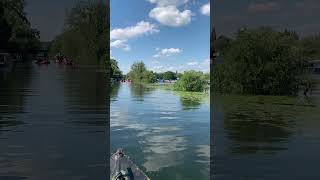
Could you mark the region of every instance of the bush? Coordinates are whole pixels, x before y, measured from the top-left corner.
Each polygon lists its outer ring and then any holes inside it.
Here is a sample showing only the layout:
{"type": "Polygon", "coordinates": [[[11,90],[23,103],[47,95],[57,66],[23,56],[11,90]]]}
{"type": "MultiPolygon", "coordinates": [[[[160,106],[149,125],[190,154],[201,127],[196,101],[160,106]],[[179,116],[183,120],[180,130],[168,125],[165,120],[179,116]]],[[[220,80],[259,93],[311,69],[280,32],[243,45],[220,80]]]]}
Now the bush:
{"type": "Polygon", "coordinates": [[[192,70],[190,71],[186,71],[181,77],[174,85],[174,90],[183,91],[197,92],[201,92],[205,91],[207,87],[207,83],[204,74],[201,72],[200,72],[192,70]]]}
{"type": "Polygon", "coordinates": [[[298,92],[301,81],[306,70],[306,63],[303,59],[303,52],[296,34],[286,31],[280,33],[269,28],[264,27],[262,28],[241,30],[236,34],[236,38],[225,49],[222,58],[222,62],[214,65],[212,80],[213,90],[225,93],[255,94],[274,95],[293,95],[298,92]]]}

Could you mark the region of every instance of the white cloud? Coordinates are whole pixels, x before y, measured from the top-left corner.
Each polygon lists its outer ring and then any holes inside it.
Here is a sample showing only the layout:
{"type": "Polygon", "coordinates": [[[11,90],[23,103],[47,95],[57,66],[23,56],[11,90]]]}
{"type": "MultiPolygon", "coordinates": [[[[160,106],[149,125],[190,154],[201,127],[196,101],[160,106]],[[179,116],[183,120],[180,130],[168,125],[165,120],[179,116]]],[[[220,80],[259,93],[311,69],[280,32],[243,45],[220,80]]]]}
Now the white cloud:
{"type": "Polygon", "coordinates": [[[110,32],[110,36],[111,40],[125,40],[136,37],[146,34],[151,34],[159,32],[159,30],[154,24],[147,22],[143,21],[139,21],[135,26],[132,26],[124,28],[118,28],[114,29],[110,32]]]}
{"type": "Polygon", "coordinates": [[[129,45],[127,43],[126,45],[126,40],[114,40],[116,41],[112,41],[110,44],[111,47],[123,49],[125,51],[130,51],[131,49],[129,45]]]}
{"type": "Polygon", "coordinates": [[[205,72],[205,73],[210,72],[210,60],[209,58],[201,61],[191,61],[186,63],[186,64],[181,65],[176,69],[180,72],[182,72],[192,70],[200,71],[205,72]]]}
{"type": "Polygon", "coordinates": [[[200,9],[201,13],[204,15],[210,16],[210,2],[208,2],[208,3],[203,5],[200,9]]]}
{"type": "Polygon", "coordinates": [[[125,28],[119,28],[113,29],[110,33],[111,44],[110,42],[111,47],[115,48],[119,48],[125,51],[129,51],[131,49],[129,45],[127,43],[128,39],[134,38],[139,36],[151,34],[159,32],[159,29],[153,24],[148,22],[142,21],[141,21],[136,24],[137,25],[127,27],[125,28]]]}
{"type": "Polygon", "coordinates": [[[178,48],[164,48],[166,49],[158,50],[158,53],[153,56],[154,58],[167,57],[178,54],[182,52],[182,50],[178,48]]]}
{"type": "Polygon", "coordinates": [[[149,2],[155,4],[157,4],[157,6],[167,6],[172,5],[176,6],[184,4],[188,2],[190,0],[146,0],[149,2]]]}
{"type": "Polygon", "coordinates": [[[186,25],[190,23],[191,21],[192,12],[189,10],[180,11],[176,6],[171,5],[169,6],[162,6],[156,7],[150,11],[149,16],[150,17],[165,25],[174,27],[178,27],[186,25]]]}
{"type": "Polygon", "coordinates": [[[192,66],[198,65],[200,63],[196,61],[191,61],[193,62],[188,62],[187,65],[192,66]]]}

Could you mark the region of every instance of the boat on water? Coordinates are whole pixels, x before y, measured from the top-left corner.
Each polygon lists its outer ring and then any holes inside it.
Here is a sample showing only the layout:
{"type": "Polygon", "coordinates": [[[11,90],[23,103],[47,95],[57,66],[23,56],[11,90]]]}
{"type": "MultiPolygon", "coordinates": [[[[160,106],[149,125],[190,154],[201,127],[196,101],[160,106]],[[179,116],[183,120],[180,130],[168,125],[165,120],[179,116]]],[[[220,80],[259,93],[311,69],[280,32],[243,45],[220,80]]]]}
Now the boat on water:
{"type": "Polygon", "coordinates": [[[67,65],[72,65],[73,63],[71,59],[67,59],[66,58],[62,59],[56,59],[56,61],[54,61],[58,64],[67,65]]]}
{"type": "Polygon", "coordinates": [[[50,64],[50,61],[47,59],[39,59],[34,62],[39,65],[46,64],[50,64]]]}
{"type": "Polygon", "coordinates": [[[125,154],[122,149],[118,149],[116,153],[113,154],[110,158],[110,179],[113,180],[150,180],[150,179],[144,172],[139,169],[137,165],[136,165],[130,160],[129,156],[125,155],[125,154]]]}

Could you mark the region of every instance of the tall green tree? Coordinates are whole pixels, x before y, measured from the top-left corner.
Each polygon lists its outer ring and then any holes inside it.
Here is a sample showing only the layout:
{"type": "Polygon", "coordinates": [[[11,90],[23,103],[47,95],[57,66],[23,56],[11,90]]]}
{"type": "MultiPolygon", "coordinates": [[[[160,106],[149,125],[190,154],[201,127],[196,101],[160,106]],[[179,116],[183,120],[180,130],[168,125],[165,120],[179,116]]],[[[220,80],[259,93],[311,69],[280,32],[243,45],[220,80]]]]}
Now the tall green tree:
{"type": "Polygon", "coordinates": [[[0,3],[0,49],[4,49],[5,51],[9,51],[13,53],[17,53],[22,55],[25,57],[33,50],[38,49],[40,45],[40,33],[35,29],[31,28],[30,22],[29,22],[24,11],[25,5],[25,0],[2,0],[0,3]]]}
{"type": "Polygon", "coordinates": [[[55,38],[51,51],[54,54],[60,52],[75,59],[79,62],[85,64],[98,64],[102,62],[106,62],[109,58],[108,57],[109,50],[108,46],[109,42],[109,31],[108,27],[109,15],[109,8],[105,2],[101,0],[89,0],[85,1],[79,1],[72,9],[67,12],[67,16],[65,22],[64,32],[55,38]]]}
{"type": "Polygon", "coordinates": [[[283,32],[279,32],[267,27],[260,27],[262,28],[250,29],[242,29],[238,31],[235,38],[226,49],[222,57],[222,62],[214,65],[212,79],[213,77],[213,90],[225,93],[261,94],[284,95],[293,95],[297,93],[306,73],[306,62],[303,57],[303,50],[295,33],[291,33],[287,31],[283,32]]]}
{"type": "Polygon", "coordinates": [[[122,73],[119,67],[118,66],[118,62],[114,59],[110,59],[110,61],[111,75],[110,73],[111,78],[119,80],[120,79],[123,77],[122,73]]]}
{"type": "Polygon", "coordinates": [[[142,61],[138,62],[135,62],[131,67],[131,69],[129,73],[128,74],[128,78],[136,83],[152,83],[156,81],[156,74],[151,71],[148,71],[145,65],[142,61]]]}

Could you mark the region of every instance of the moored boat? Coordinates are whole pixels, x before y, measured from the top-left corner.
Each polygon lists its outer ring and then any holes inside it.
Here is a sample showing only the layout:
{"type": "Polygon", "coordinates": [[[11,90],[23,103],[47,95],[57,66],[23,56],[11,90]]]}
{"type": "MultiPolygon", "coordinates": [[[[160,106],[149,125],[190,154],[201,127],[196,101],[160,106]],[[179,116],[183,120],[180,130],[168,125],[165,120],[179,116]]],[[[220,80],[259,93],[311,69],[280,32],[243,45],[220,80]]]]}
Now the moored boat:
{"type": "Polygon", "coordinates": [[[130,160],[129,156],[125,155],[122,149],[118,149],[116,153],[111,156],[110,161],[110,179],[113,180],[150,180],[150,179],[144,172],[139,169],[137,165],[136,165],[130,160]]]}
{"type": "Polygon", "coordinates": [[[50,61],[46,59],[39,59],[34,62],[39,65],[46,64],[50,64],[50,61]]]}

